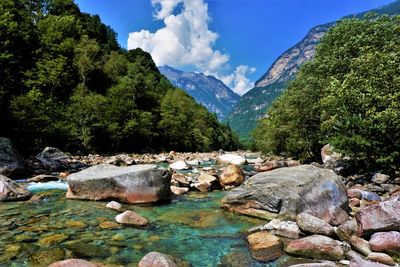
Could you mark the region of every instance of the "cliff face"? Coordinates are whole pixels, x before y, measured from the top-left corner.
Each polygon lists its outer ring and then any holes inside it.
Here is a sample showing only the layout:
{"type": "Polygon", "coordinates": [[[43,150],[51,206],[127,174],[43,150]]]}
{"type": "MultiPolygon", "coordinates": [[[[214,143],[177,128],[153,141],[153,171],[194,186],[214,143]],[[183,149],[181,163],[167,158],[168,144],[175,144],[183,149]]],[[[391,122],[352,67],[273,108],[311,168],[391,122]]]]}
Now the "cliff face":
{"type": "Polygon", "coordinates": [[[240,96],[235,93],[223,83],[223,82],[212,76],[208,76],[201,73],[186,72],[180,71],[168,66],[159,67],[160,72],[167,77],[170,82],[176,86],[184,90],[198,102],[207,108],[211,112],[216,113],[219,120],[223,120],[240,99],[240,96]]]}

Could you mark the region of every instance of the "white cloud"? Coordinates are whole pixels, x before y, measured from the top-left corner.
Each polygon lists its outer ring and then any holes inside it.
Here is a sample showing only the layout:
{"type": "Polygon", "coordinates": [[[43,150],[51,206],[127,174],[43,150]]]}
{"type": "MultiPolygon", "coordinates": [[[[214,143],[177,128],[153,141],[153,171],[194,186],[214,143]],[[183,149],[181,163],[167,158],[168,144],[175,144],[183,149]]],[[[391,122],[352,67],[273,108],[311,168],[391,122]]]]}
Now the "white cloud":
{"type": "Polygon", "coordinates": [[[208,27],[211,20],[208,13],[208,5],[202,0],[151,0],[155,10],[154,18],[158,20],[163,20],[165,26],[152,33],[147,30],[129,33],[128,44],[128,49],[133,49],[139,47],[151,54],[157,66],[169,65],[177,68],[190,66],[201,72],[214,75],[218,77],[224,77],[226,84],[232,88],[237,93],[241,94],[250,88],[252,84],[246,75],[252,72],[252,68],[242,65],[236,68],[235,72],[227,76],[225,71],[229,70],[229,64],[230,56],[214,48],[215,43],[219,36],[218,33],[211,31],[208,27]]]}

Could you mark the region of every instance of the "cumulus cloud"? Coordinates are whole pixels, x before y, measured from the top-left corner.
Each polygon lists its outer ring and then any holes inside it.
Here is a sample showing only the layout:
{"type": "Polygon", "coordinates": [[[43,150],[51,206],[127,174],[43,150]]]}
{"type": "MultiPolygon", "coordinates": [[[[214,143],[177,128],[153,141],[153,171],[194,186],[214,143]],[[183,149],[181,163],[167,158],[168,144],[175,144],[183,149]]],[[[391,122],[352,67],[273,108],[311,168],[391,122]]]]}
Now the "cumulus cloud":
{"type": "Polygon", "coordinates": [[[216,32],[211,31],[208,27],[211,20],[208,13],[208,5],[202,0],[151,0],[155,9],[154,18],[157,20],[163,20],[165,26],[153,32],[144,29],[140,31],[130,33],[128,40],[128,49],[134,49],[139,47],[151,54],[157,66],[169,65],[177,68],[190,66],[195,68],[198,71],[224,78],[228,86],[238,93],[242,93],[251,88],[252,84],[246,75],[254,71],[251,67],[240,65],[231,75],[223,75],[229,68],[230,55],[213,48],[219,36],[216,32]]]}

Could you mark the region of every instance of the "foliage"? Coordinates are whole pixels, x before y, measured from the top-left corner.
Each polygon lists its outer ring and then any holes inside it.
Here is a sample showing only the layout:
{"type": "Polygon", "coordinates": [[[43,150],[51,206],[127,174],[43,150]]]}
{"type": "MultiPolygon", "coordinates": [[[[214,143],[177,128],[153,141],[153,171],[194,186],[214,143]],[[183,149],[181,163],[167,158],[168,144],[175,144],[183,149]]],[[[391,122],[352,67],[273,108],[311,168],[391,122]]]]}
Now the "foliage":
{"type": "Polygon", "coordinates": [[[302,67],[296,79],[290,84],[288,89],[273,105],[268,111],[268,117],[260,123],[254,133],[257,147],[266,152],[283,153],[304,159],[311,159],[318,156],[321,145],[329,143],[351,157],[364,160],[371,160],[382,168],[392,169],[399,165],[400,139],[400,68],[400,17],[396,17],[367,15],[365,19],[345,19],[327,33],[318,47],[315,59],[302,67]]]}
{"type": "Polygon", "coordinates": [[[149,54],[139,49],[128,51],[121,49],[117,43],[116,34],[112,29],[102,23],[99,16],[82,13],[73,0],[1,0],[0,5],[0,104],[0,135],[10,136],[18,147],[25,152],[37,151],[49,145],[72,151],[97,151],[101,152],[142,150],[147,149],[202,150],[236,148],[238,143],[227,127],[218,123],[214,117],[183,92],[175,88],[161,75],[149,54]]]}

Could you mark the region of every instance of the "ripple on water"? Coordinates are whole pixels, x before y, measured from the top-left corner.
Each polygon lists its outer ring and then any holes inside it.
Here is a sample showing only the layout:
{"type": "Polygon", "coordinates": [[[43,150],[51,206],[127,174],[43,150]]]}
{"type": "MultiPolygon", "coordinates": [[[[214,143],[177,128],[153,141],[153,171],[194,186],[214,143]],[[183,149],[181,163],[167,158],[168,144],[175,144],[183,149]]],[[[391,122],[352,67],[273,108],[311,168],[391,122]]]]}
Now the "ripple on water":
{"type": "Polygon", "coordinates": [[[181,197],[168,204],[156,206],[144,206],[124,205],[150,220],[151,226],[145,229],[122,226],[115,224],[115,216],[119,213],[106,208],[104,202],[65,200],[65,191],[57,190],[46,191],[46,200],[39,203],[18,202],[14,203],[1,203],[0,208],[0,232],[5,232],[0,237],[0,265],[26,266],[31,258],[36,262],[44,255],[54,252],[58,253],[52,257],[60,257],[62,249],[68,257],[76,257],[109,264],[129,265],[137,263],[147,253],[153,251],[163,252],[182,259],[190,263],[194,266],[216,266],[224,261],[233,261],[234,255],[241,256],[251,266],[267,266],[252,260],[248,252],[244,236],[245,231],[253,226],[262,223],[258,220],[235,215],[220,208],[219,202],[225,192],[213,192],[206,195],[202,194],[191,194],[186,197],[181,197]]]}

